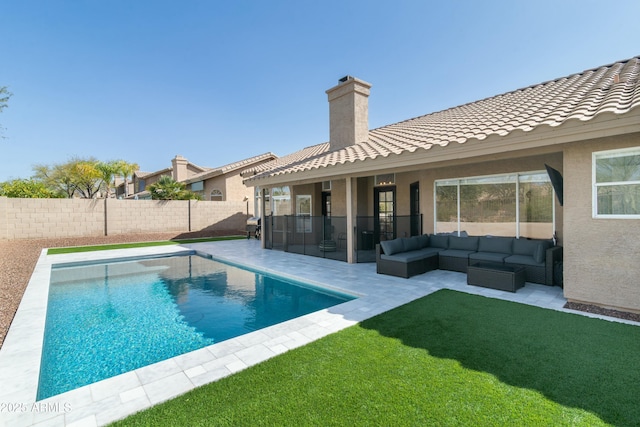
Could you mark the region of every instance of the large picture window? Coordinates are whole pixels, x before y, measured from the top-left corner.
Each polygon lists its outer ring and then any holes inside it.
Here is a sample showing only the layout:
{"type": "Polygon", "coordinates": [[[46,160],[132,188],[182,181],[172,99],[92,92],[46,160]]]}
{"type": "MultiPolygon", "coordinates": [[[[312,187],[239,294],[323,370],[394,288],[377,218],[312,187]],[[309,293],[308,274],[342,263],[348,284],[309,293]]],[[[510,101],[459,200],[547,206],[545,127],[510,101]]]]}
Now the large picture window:
{"type": "Polygon", "coordinates": [[[593,153],[593,216],[597,218],[640,218],[640,147],[631,149],[613,150],[593,153]]]}
{"type": "Polygon", "coordinates": [[[554,232],[554,192],[546,172],[532,172],[530,173],[499,175],[435,181],[435,232],[466,232],[471,235],[518,236],[536,238],[551,238],[554,232]]]}

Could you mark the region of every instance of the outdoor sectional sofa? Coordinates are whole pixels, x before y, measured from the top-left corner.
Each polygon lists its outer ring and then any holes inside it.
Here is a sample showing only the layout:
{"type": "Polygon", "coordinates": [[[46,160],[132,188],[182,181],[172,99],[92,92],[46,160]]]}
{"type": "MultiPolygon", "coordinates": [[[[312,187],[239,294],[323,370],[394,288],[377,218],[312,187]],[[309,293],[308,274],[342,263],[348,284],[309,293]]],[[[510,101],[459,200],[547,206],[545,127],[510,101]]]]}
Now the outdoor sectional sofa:
{"type": "Polygon", "coordinates": [[[526,282],[554,285],[554,264],[562,260],[562,247],[553,245],[551,240],[488,236],[471,236],[461,237],[450,235],[422,235],[408,238],[399,238],[382,242],[376,246],[376,256],[377,272],[406,278],[435,269],[453,270],[466,273],[469,265],[481,262],[488,262],[513,266],[524,267],[526,282]]]}

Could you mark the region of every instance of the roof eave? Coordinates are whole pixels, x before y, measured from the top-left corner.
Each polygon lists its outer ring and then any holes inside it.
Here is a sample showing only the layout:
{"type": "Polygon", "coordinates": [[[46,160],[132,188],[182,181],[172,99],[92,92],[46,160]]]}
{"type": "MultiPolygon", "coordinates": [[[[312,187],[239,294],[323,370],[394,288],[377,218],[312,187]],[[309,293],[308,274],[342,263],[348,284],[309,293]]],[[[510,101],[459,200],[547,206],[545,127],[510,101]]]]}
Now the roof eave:
{"type": "Polygon", "coordinates": [[[248,177],[242,181],[248,186],[270,186],[291,183],[315,182],[349,176],[369,176],[383,170],[400,169],[455,160],[512,152],[564,144],[578,141],[640,132],[640,107],[622,115],[611,113],[602,113],[586,122],[578,119],[568,121],[557,127],[542,125],[529,132],[517,130],[505,136],[494,135],[482,140],[472,139],[462,143],[450,143],[447,147],[435,146],[429,149],[419,149],[413,152],[406,152],[347,163],[276,175],[248,177]]]}

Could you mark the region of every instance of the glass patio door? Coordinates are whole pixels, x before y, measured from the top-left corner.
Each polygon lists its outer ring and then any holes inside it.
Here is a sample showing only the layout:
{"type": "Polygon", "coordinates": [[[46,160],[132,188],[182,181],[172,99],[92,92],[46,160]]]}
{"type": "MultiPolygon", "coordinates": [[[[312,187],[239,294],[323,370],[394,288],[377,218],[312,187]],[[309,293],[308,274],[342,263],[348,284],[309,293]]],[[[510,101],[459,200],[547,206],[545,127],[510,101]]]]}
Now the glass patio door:
{"type": "Polygon", "coordinates": [[[396,236],[396,231],[395,227],[396,217],[396,210],[395,201],[396,191],[395,187],[376,187],[374,190],[374,224],[376,243],[377,243],[381,240],[393,240],[396,236]]]}
{"type": "Polygon", "coordinates": [[[420,226],[420,213],[419,190],[419,183],[415,182],[410,185],[410,230],[411,236],[419,235],[421,231],[420,226]]]}

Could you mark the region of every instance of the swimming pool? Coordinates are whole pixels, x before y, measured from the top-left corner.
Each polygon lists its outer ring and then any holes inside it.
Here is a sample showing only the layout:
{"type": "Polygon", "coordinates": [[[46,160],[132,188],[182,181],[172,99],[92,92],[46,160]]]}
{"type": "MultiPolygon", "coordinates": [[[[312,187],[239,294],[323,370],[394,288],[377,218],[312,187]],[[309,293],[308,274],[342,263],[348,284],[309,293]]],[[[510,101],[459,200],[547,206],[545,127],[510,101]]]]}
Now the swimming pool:
{"type": "Polygon", "coordinates": [[[193,253],[183,256],[135,259],[108,263],[54,266],[51,271],[48,305],[38,392],[38,400],[241,335],[350,300],[354,297],[317,288],[224,263],[193,253]]]}

